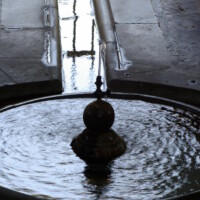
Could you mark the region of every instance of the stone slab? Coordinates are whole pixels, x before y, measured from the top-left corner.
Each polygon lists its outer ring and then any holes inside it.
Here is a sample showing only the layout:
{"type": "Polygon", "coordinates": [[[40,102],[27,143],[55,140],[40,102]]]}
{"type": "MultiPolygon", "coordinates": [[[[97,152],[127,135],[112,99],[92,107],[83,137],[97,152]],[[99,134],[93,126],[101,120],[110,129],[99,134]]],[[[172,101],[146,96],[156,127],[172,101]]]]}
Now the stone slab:
{"type": "Polygon", "coordinates": [[[31,58],[42,59],[45,49],[45,29],[21,29],[17,30],[1,30],[0,41],[0,58],[15,58],[22,59],[31,58]]]}
{"type": "Polygon", "coordinates": [[[61,49],[59,31],[58,5],[56,0],[33,0],[35,1],[19,0],[14,1],[8,0],[0,0],[0,60],[1,58],[0,67],[0,105],[7,100],[11,100],[17,98],[27,98],[62,93],[61,61],[61,49]]]}
{"type": "MultiPolygon", "coordinates": [[[[0,67],[1,71],[5,74],[12,80],[12,84],[16,84],[34,82],[44,81],[51,80],[59,76],[58,71],[56,74],[56,70],[54,71],[53,69],[55,68],[51,67],[47,67],[46,65],[42,65],[40,60],[32,59],[22,59],[24,60],[18,59],[2,59],[0,63],[0,67]],[[20,70],[20,74],[19,72],[20,70]]],[[[0,82],[0,86],[2,86],[5,84],[2,82],[0,82]]]]}
{"type": "Polygon", "coordinates": [[[30,3],[30,1],[24,0],[15,0],[17,1],[9,0],[2,0],[2,12],[1,16],[2,26],[7,27],[18,27],[29,28],[27,27],[35,28],[39,28],[43,27],[44,24],[43,20],[44,18],[42,10],[45,5],[45,1],[39,0],[35,0],[30,3]]]}
{"type": "Polygon", "coordinates": [[[113,9],[110,9],[110,17],[108,23],[105,17],[100,15],[102,6],[97,7],[100,3],[106,7],[107,1],[105,0],[93,1],[96,7],[96,15],[101,16],[97,18],[97,23],[100,24],[99,29],[104,29],[103,24],[113,23],[109,26],[115,36],[115,41],[111,42],[105,41],[106,35],[111,33],[104,31],[103,38],[100,30],[100,35],[106,44],[105,53],[106,51],[105,60],[106,74],[107,84],[111,91],[120,92],[130,92],[139,93],[163,97],[181,101],[195,105],[200,106],[200,28],[199,24],[200,14],[200,4],[198,0],[145,0],[129,0],[125,1],[119,0],[109,0],[109,6],[113,9]]]}
{"type": "Polygon", "coordinates": [[[115,23],[157,23],[157,19],[153,10],[153,8],[150,0],[110,0],[110,2],[114,19],[115,23]]]}
{"type": "MultiPolygon", "coordinates": [[[[7,83],[7,85],[12,84],[15,82],[11,79],[13,78],[8,76],[10,75],[5,72],[0,68],[0,77],[1,83],[3,86],[4,84],[2,83],[7,83]]],[[[0,86],[1,88],[1,85],[0,86]]]]}
{"type": "Polygon", "coordinates": [[[170,55],[167,49],[165,41],[161,31],[157,24],[117,24],[116,27],[116,33],[117,31],[119,45],[121,49],[125,61],[131,61],[134,67],[136,64],[149,65],[162,66],[165,62],[164,66],[169,65],[171,64],[170,59],[170,55]]]}
{"type": "Polygon", "coordinates": [[[199,3],[195,0],[189,1],[185,0],[181,1],[173,1],[169,0],[167,1],[153,0],[153,6],[157,17],[159,22],[160,27],[162,31],[170,53],[173,58],[173,63],[180,66],[185,65],[191,66],[200,64],[200,47],[199,49],[200,43],[200,7],[199,3]]]}
{"type": "MultiPolygon", "coordinates": [[[[185,0],[178,1],[170,0],[159,0],[159,4],[164,8],[166,14],[181,15],[190,15],[195,13],[199,14],[200,13],[200,9],[199,2],[198,0],[189,0],[191,1],[185,0]]],[[[156,0],[152,0],[154,1],[156,0]]]]}

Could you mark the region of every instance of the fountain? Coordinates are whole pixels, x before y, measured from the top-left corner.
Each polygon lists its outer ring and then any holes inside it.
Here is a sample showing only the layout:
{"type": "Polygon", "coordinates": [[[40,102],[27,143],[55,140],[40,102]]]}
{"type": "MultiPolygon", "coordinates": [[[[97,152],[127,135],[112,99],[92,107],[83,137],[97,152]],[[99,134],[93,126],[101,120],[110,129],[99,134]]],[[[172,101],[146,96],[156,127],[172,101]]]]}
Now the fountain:
{"type": "Polygon", "coordinates": [[[126,149],[126,144],[122,137],[116,134],[114,130],[110,129],[114,121],[114,110],[112,106],[107,102],[100,99],[105,95],[109,95],[109,91],[105,92],[101,92],[101,87],[102,83],[100,74],[99,76],[98,74],[96,82],[97,89],[95,93],[94,93],[97,98],[97,100],[91,103],[86,107],[84,111],[83,118],[85,124],[87,128],[80,135],[73,139],[71,144],[72,148],[76,154],[88,164],[107,164],[111,161],[124,153],[126,149]]]}
{"type": "Polygon", "coordinates": [[[180,199],[195,198],[199,196],[200,177],[199,173],[200,165],[200,109],[192,106],[162,98],[135,94],[126,94],[112,93],[107,101],[101,99],[110,95],[109,90],[102,92],[101,88],[100,63],[96,84],[97,88],[94,94],[86,94],[63,95],[43,98],[21,103],[0,110],[0,195],[4,200],[11,199],[29,200],[44,199],[114,199],[118,198],[127,199],[180,199]]]}
{"type": "MultiPolygon", "coordinates": [[[[200,182],[200,109],[192,106],[162,98],[135,94],[126,94],[112,93],[107,101],[100,100],[110,92],[100,92],[101,80],[99,75],[97,81],[97,88],[95,95],[86,93],[82,94],[53,96],[34,100],[10,106],[0,110],[0,183],[0,197],[5,200],[10,199],[30,200],[43,199],[58,199],[62,200],[69,199],[135,199],[197,199],[200,194],[199,186],[200,182]],[[104,123],[95,123],[97,119],[90,123],[95,117],[93,110],[97,108],[97,114],[101,103],[109,111],[108,123],[104,128],[104,123]],[[94,152],[94,144],[99,145],[101,149],[106,150],[106,157],[111,150],[111,156],[107,158],[100,156],[102,152],[97,157],[92,156],[94,152]],[[117,142],[113,141],[106,143],[103,138],[99,143],[94,143],[102,133],[106,138],[112,136],[116,138],[117,142]],[[83,148],[83,144],[89,145],[87,138],[92,139],[92,144],[87,148],[83,148]],[[112,151],[119,143],[118,154],[112,151]],[[86,129],[82,119],[82,114],[87,128],[86,129]],[[94,96],[98,99],[93,104],[94,96]],[[115,121],[113,125],[114,116],[113,109],[115,113],[115,121]],[[76,148],[80,145],[81,149],[76,148]]],[[[79,52],[75,47],[76,36],[73,37],[73,50],[68,52],[75,66],[75,54],[92,54],[92,67],[94,61],[93,36],[91,50],[79,52]]],[[[74,32],[76,32],[77,18],[74,11],[74,32]]],[[[94,26],[92,22],[92,36],[94,33],[94,26]]],[[[76,84],[72,84],[72,88],[76,88],[76,84]]],[[[102,105],[100,109],[102,113],[102,105]]]]}

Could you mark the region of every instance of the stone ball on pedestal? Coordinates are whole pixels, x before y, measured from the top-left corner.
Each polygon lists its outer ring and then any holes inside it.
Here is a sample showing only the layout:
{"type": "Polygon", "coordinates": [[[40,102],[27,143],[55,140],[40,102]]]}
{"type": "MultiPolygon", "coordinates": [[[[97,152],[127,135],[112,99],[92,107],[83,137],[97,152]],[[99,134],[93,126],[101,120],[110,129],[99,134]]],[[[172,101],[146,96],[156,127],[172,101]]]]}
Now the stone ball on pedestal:
{"type": "Polygon", "coordinates": [[[76,154],[79,157],[83,160],[89,165],[94,164],[99,164],[103,165],[107,164],[111,161],[124,153],[126,149],[126,144],[123,138],[118,135],[115,131],[111,129],[111,127],[114,121],[115,116],[113,108],[108,102],[98,99],[87,106],[84,111],[83,118],[85,124],[87,128],[79,135],[72,140],[71,145],[73,150],[76,154]]]}
{"type": "Polygon", "coordinates": [[[126,144],[123,138],[116,134],[114,130],[111,129],[107,131],[99,132],[98,133],[87,129],[85,129],[82,133],[72,140],[71,146],[76,155],[90,165],[93,164],[103,164],[103,165],[107,164],[114,159],[120,156],[125,152],[126,148],[126,144]]]}

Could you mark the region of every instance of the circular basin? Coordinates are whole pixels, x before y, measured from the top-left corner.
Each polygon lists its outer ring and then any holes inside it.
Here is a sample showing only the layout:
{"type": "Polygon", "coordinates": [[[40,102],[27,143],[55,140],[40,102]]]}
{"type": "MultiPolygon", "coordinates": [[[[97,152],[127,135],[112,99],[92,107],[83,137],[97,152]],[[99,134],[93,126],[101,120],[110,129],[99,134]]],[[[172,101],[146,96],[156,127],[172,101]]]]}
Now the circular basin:
{"type": "Polygon", "coordinates": [[[9,199],[9,195],[18,195],[22,195],[20,199],[28,199],[32,197],[43,199],[141,199],[155,199],[176,198],[183,196],[198,194],[200,185],[200,109],[169,100],[145,96],[114,94],[112,99],[106,100],[111,103],[115,111],[115,121],[112,128],[121,136],[124,138],[127,144],[127,149],[124,154],[105,167],[97,166],[88,166],[73,153],[70,144],[73,138],[82,132],[85,128],[82,117],[84,108],[93,100],[90,95],[84,94],[83,95],[61,96],[40,99],[12,106],[1,110],[0,117],[0,185],[4,188],[9,188],[4,190],[0,188],[0,192],[9,199]]]}

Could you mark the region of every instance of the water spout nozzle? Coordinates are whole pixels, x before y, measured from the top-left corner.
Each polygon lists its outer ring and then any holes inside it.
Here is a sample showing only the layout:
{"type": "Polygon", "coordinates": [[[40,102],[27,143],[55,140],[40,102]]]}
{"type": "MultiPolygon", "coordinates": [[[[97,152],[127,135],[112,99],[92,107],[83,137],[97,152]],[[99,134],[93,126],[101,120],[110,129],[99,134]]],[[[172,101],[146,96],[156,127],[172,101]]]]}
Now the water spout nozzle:
{"type": "Polygon", "coordinates": [[[101,87],[103,83],[101,79],[101,77],[99,74],[96,79],[96,82],[95,83],[97,88],[95,92],[93,93],[96,98],[99,99],[100,99],[106,96],[107,97],[111,96],[110,95],[110,91],[108,88],[107,91],[103,91],[102,92],[101,87]]]}

